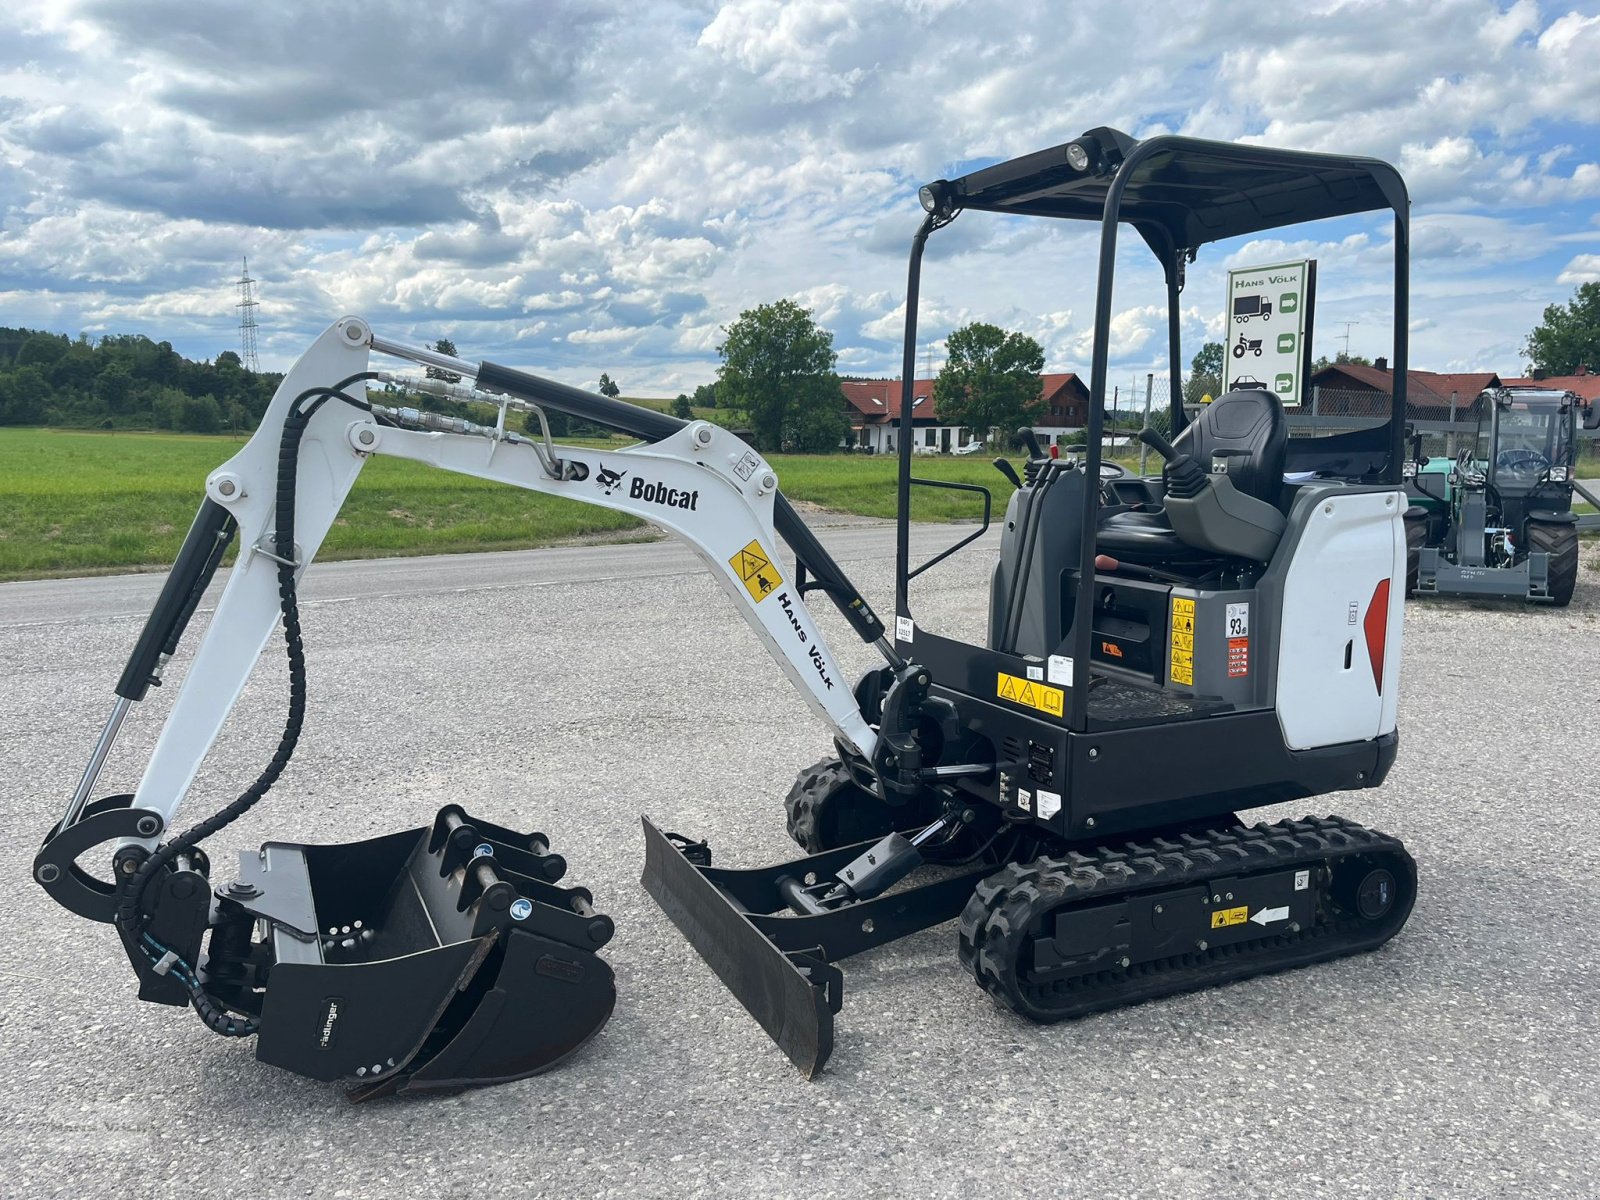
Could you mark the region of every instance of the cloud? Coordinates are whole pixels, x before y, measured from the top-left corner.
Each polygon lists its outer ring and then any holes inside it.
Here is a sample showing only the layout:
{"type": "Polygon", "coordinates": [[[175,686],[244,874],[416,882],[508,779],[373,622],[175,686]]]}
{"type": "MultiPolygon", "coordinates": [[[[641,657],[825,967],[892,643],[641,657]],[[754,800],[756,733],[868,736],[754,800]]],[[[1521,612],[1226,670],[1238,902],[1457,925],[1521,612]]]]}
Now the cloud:
{"type": "Polygon", "coordinates": [[[1557,277],[1557,282],[1565,284],[1580,284],[1592,282],[1600,282],[1600,254],[1581,254],[1571,259],[1557,277]]]}
{"type": "MultiPolygon", "coordinates": [[[[907,251],[920,219],[918,184],[1061,142],[1097,124],[1377,155],[1401,164],[1413,194],[1413,317],[1414,362],[1461,358],[1463,345],[1491,346],[1594,272],[1592,234],[1600,207],[1600,93],[1574,65],[1600,58],[1600,17],[1483,0],[1255,8],[1243,38],[1238,7],[1217,0],[973,6],[934,0],[683,0],[655,5],[559,0],[394,0],[376,8],[230,0],[16,0],[0,22],[0,323],[143,330],[205,357],[235,343],[232,281],[245,254],[260,281],[263,352],[279,368],[342,312],[363,312],[396,338],[452,336],[465,353],[525,362],[577,383],[608,370],[635,391],[676,390],[712,378],[722,328],[743,310],[789,295],[813,308],[851,371],[898,373],[907,251]]],[[[1087,370],[1098,230],[970,212],[929,241],[919,342],[925,351],[966,321],[984,319],[1037,336],[1052,368],[1087,370]]],[[[1191,266],[1180,319],[1186,340],[1222,335],[1223,275],[1229,263],[1312,256],[1321,264],[1320,342],[1355,322],[1352,344],[1387,327],[1391,234],[1387,221],[1361,218],[1209,249],[1191,266]]],[[[1159,367],[1167,354],[1162,273],[1134,238],[1123,238],[1111,328],[1113,373],[1159,367]]]]}

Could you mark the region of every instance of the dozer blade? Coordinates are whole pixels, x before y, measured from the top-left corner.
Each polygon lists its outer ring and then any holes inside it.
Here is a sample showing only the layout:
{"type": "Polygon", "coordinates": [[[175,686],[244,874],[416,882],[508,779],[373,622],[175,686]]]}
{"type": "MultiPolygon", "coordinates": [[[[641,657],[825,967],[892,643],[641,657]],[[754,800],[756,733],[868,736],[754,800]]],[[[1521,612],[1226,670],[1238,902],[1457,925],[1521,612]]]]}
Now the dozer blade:
{"type": "Polygon", "coordinates": [[[660,830],[646,817],[643,821],[647,854],[642,884],[717,975],[807,1079],[821,1071],[833,1049],[833,1019],[843,1004],[843,975],[833,962],[956,917],[979,881],[995,868],[990,864],[907,889],[823,911],[794,912],[790,904],[798,886],[831,880],[875,843],[868,841],[770,867],[742,870],[711,867],[709,847],[660,830]]]}
{"type": "Polygon", "coordinates": [[[704,851],[706,866],[698,867],[646,817],[642,819],[647,848],[642,884],[705,961],[807,1079],[817,1075],[833,1049],[833,1016],[842,1006],[842,973],[828,962],[821,948],[790,954],[779,949],[750,922],[748,915],[717,887],[716,878],[725,873],[709,866],[709,850],[704,851]]]}
{"type": "Polygon", "coordinates": [[[392,1093],[451,1091],[517,1079],[547,1070],[586,1043],[608,1021],[616,1001],[612,971],[595,953],[612,935],[612,922],[594,910],[586,890],[555,886],[566,866],[539,834],[522,834],[472,818],[457,806],[446,806],[429,827],[353,844],[326,846],[273,843],[242,857],[240,880],[218,893],[223,904],[208,966],[219,993],[233,980],[241,1009],[254,988],[260,1005],[258,1059],[315,1079],[350,1083],[356,1101],[392,1093]],[[248,946],[248,927],[266,920],[272,961],[263,981],[238,951],[248,946]]]}

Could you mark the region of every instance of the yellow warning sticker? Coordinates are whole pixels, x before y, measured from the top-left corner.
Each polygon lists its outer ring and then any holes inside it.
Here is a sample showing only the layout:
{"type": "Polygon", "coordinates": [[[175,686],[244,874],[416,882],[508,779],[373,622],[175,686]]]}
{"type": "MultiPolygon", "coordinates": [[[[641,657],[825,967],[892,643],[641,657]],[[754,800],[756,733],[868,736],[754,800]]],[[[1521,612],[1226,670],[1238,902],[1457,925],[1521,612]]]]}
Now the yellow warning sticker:
{"type": "Polygon", "coordinates": [[[997,679],[997,697],[1032,708],[1058,718],[1064,716],[1064,693],[1061,689],[1000,672],[997,679]]]}
{"type": "Polygon", "coordinates": [[[1245,924],[1248,920],[1249,913],[1248,906],[1240,906],[1231,908],[1213,911],[1211,915],[1211,928],[1215,929],[1245,924]]]}
{"type": "Polygon", "coordinates": [[[1196,603],[1194,599],[1173,595],[1171,608],[1170,663],[1169,675],[1172,682],[1193,687],[1193,667],[1195,616],[1196,603]]]}
{"type": "Polygon", "coordinates": [[[753,540],[729,560],[730,565],[741,580],[753,599],[759,602],[765,599],[783,583],[783,577],[771,558],[766,554],[758,541],[753,540]]]}

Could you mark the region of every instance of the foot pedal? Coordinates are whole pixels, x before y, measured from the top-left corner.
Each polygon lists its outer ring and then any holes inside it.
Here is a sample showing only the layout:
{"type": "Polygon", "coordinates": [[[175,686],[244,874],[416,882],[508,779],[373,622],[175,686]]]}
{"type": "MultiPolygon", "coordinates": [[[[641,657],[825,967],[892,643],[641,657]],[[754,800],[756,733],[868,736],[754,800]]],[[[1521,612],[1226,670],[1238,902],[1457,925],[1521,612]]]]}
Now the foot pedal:
{"type": "Polygon", "coordinates": [[[615,1006],[612,969],[596,953],[613,935],[612,921],[596,911],[586,889],[556,886],[566,867],[541,834],[523,834],[477,819],[453,804],[440,810],[432,826],[344,846],[266,843],[257,854],[242,854],[240,879],[217,893],[222,903],[208,963],[214,989],[247,1011],[259,1007],[258,1059],[316,1080],[348,1082],[357,1101],[384,1094],[458,1090],[537,1075],[573,1053],[603,1027],[615,1006]],[[248,928],[266,922],[265,942],[250,945],[248,928]]]}

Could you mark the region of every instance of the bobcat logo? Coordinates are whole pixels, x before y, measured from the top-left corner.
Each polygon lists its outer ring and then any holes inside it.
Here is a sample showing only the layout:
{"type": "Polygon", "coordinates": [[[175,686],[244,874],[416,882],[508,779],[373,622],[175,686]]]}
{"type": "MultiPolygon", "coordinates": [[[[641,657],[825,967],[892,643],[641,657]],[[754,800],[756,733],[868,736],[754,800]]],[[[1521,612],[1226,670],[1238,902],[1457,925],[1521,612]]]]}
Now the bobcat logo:
{"type": "Polygon", "coordinates": [[[609,468],[601,467],[596,476],[596,483],[607,496],[611,495],[620,485],[627,472],[617,472],[609,468]]]}

